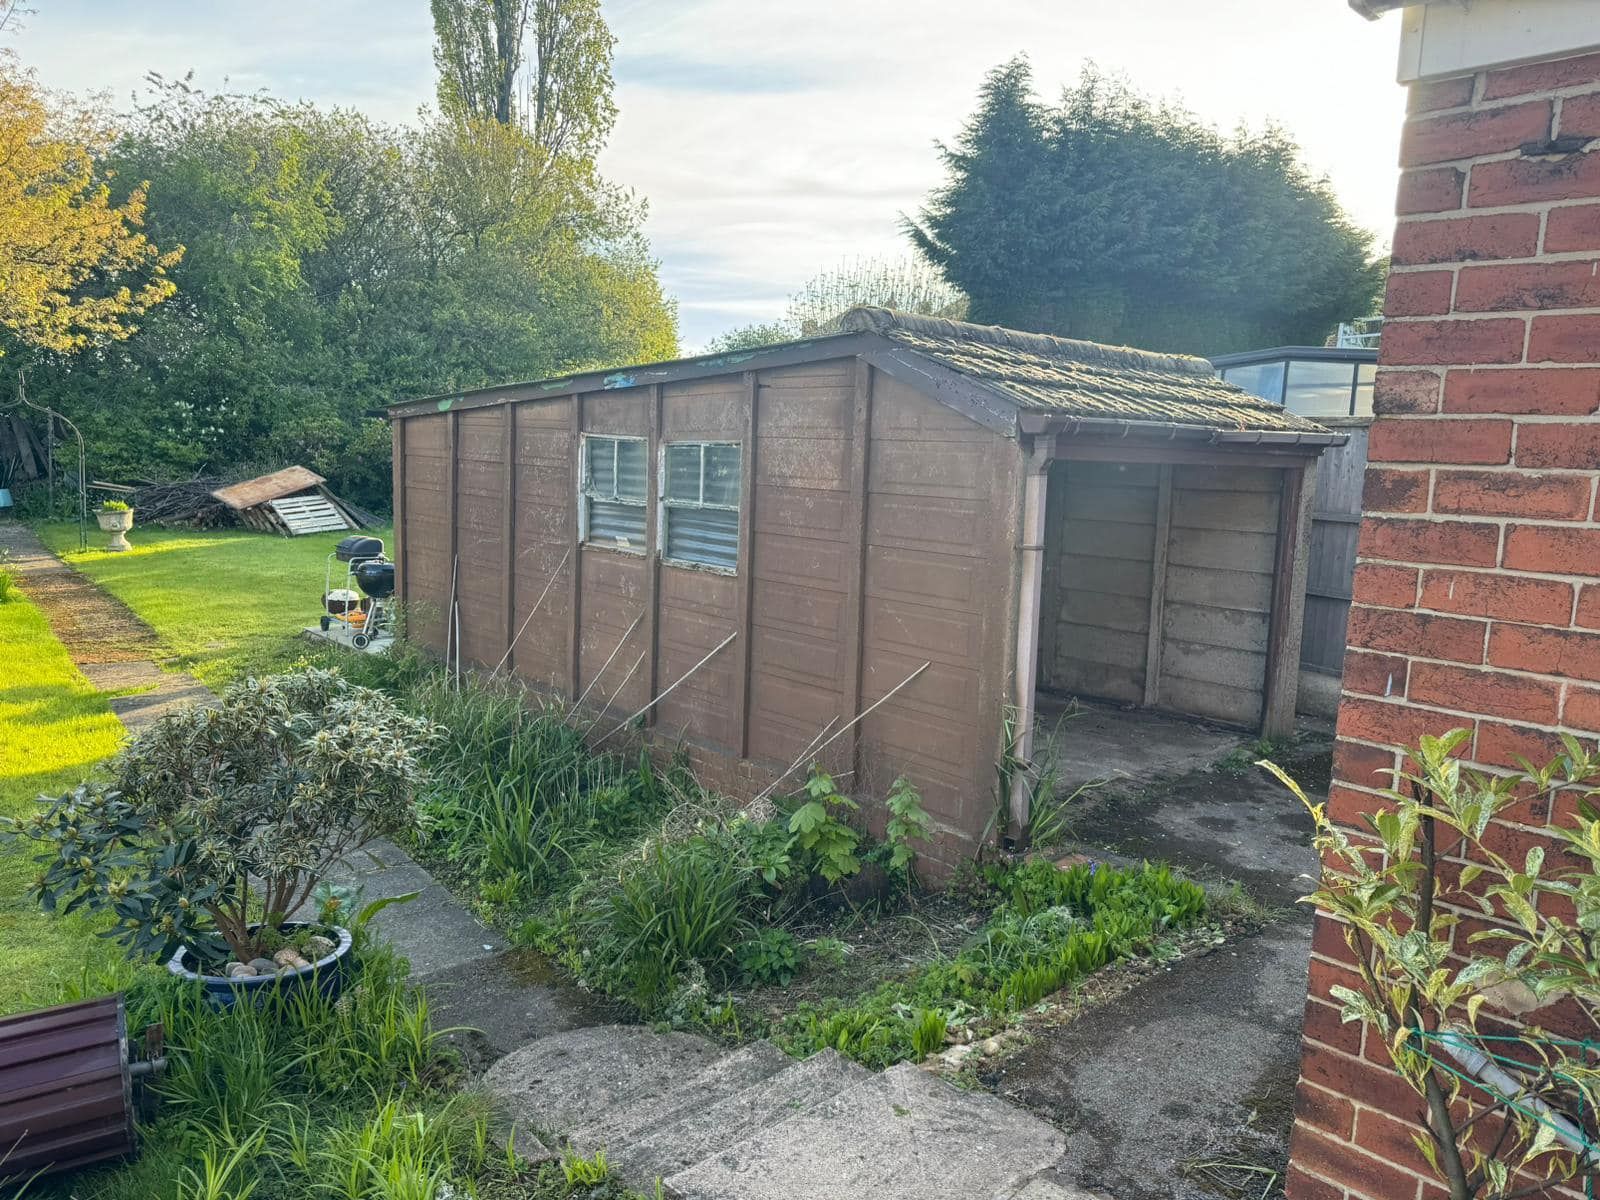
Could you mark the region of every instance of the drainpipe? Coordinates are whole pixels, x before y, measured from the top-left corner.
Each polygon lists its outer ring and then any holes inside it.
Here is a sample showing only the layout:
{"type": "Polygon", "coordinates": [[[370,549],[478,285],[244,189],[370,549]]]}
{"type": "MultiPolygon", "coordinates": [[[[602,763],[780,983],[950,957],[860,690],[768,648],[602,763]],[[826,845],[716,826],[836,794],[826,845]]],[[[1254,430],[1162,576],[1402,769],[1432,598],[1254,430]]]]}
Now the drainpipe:
{"type": "MultiPolygon", "coordinates": [[[[1014,758],[1031,763],[1033,750],[1046,513],[1049,465],[1055,456],[1055,435],[1035,435],[1026,461],[1020,543],[1021,565],[1016,629],[1015,700],[1017,735],[1013,750],[1014,758]]],[[[1013,773],[1009,799],[1010,823],[1019,840],[1026,837],[1029,811],[1029,784],[1024,772],[1013,773]]]]}

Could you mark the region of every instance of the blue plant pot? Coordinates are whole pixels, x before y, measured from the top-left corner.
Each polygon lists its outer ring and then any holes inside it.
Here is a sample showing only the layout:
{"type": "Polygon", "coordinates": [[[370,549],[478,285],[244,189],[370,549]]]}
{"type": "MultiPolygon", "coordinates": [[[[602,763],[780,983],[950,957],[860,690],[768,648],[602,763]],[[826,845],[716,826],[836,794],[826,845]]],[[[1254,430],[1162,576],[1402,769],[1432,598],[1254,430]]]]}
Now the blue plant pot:
{"type": "Polygon", "coordinates": [[[329,999],[337,999],[356,969],[356,962],[351,953],[353,942],[351,933],[343,927],[322,925],[310,922],[286,922],[278,927],[285,930],[304,928],[318,929],[333,936],[338,943],[331,953],[305,967],[268,976],[238,977],[205,974],[193,969],[191,952],[182,946],[167,963],[168,971],[185,980],[198,980],[208,1001],[213,1007],[227,1009],[242,1001],[259,1004],[272,995],[287,995],[298,989],[313,988],[329,999]]]}

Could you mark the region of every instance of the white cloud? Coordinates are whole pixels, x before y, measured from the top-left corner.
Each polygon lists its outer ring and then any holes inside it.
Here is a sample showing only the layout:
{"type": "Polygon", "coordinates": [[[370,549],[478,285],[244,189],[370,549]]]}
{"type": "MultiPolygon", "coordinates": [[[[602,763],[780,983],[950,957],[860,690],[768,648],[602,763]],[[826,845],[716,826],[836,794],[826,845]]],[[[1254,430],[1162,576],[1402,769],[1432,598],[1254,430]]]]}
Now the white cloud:
{"type": "MultiPolygon", "coordinates": [[[[1396,31],[1393,19],[1369,25],[1336,0],[986,0],[813,0],[802,7],[782,0],[606,0],[617,47],[619,122],[603,158],[605,172],[650,200],[649,230],[668,287],[681,301],[684,342],[691,349],[728,325],[781,315],[785,296],[818,269],[860,254],[903,254],[900,214],[912,212],[942,174],[933,142],[956,136],[986,71],[1020,51],[1029,54],[1038,86],[1047,96],[1074,78],[1085,59],[1127,74],[1140,89],[1177,96],[1222,128],[1273,119],[1290,130],[1360,222],[1388,239],[1403,96],[1393,81],[1396,31]]],[[[170,76],[195,68],[199,86],[264,87],[282,96],[359,106],[382,121],[404,122],[432,98],[430,27],[423,0],[328,0],[259,5],[151,0],[135,5],[98,0],[38,0],[17,49],[51,86],[128,95],[152,68],[170,76]]]]}

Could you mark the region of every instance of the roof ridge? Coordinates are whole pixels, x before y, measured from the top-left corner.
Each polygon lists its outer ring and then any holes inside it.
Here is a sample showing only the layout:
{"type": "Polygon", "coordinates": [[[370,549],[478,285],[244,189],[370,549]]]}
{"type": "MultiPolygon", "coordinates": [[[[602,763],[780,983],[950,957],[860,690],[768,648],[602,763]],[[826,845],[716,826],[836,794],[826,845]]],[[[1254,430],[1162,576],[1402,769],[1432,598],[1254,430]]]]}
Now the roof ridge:
{"type": "Polygon", "coordinates": [[[1144,370],[1214,378],[1215,371],[1209,360],[1189,355],[1161,353],[1002,327],[910,313],[878,306],[855,306],[840,317],[840,328],[845,331],[887,334],[896,330],[928,337],[952,339],[1011,348],[1048,357],[1129,370],[1144,370]]]}

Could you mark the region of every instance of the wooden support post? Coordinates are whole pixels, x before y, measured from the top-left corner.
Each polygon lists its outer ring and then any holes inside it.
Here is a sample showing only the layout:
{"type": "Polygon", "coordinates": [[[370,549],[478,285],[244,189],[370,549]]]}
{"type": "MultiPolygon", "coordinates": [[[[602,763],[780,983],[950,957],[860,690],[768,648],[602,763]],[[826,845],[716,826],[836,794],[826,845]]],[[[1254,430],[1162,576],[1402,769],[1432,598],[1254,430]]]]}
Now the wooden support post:
{"type": "Polygon", "coordinates": [[[1159,701],[1160,681],[1164,640],[1163,628],[1166,579],[1170,543],[1173,469],[1172,464],[1162,464],[1158,472],[1158,498],[1155,524],[1152,581],[1149,609],[1149,624],[1143,700],[1144,707],[1155,707],[1159,701]]]}
{"type": "Polygon", "coordinates": [[[517,405],[508,402],[503,408],[504,422],[502,437],[503,450],[502,511],[503,566],[502,599],[504,623],[505,651],[510,654],[507,664],[511,673],[515,673],[514,641],[517,628],[515,605],[516,592],[515,583],[518,556],[516,542],[516,501],[517,405]]]}
{"type": "Polygon", "coordinates": [[[1056,683],[1056,661],[1060,618],[1063,605],[1062,590],[1062,567],[1067,529],[1067,493],[1065,485],[1070,477],[1056,471],[1047,489],[1044,535],[1046,548],[1044,555],[1040,611],[1039,686],[1049,689],[1056,683]]]}
{"type": "Polygon", "coordinates": [[[403,620],[409,594],[408,583],[405,511],[407,503],[406,456],[406,419],[397,417],[392,420],[393,529],[396,596],[400,604],[403,620]]]}
{"type": "Polygon", "coordinates": [[[743,634],[734,644],[734,707],[737,725],[734,748],[739,758],[747,758],[749,753],[752,595],[753,591],[753,531],[755,515],[755,494],[759,393],[759,380],[756,371],[744,373],[743,418],[743,449],[740,491],[736,586],[736,629],[743,634]]]}
{"type": "MultiPolygon", "coordinates": [[[[452,409],[446,413],[446,475],[445,482],[446,518],[446,541],[445,578],[451,582],[445,594],[442,616],[443,644],[447,650],[453,646],[455,658],[459,662],[462,652],[458,639],[459,629],[456,606],[459,600],[459,532],[457,524],[459,476],[459,414],[452,409]]],[[[450,657],[447,652],[445,665],[452,669],[450,657]]]]}
{"type": "MultiPolygon", "coordinates": [[[[662,552],[660,518],[662,495],[661,460],[663,387],[658,384],[650,386],[648,394],[646,549],[646,568],[643,633],[645,659],[644,670],[647,698],[657,694],[659,675],[659,593],[662,552]]],[[[643,718],[648,729],[656,724],[657,710],[652,706],[643,718]]]]}
{"type": "Polygon", "coordinates": [[[1314,504],[1316,458],[1284,469],[1274,565],[1274,583],[1266,671],[1262,734],[1268,738],[1286,738],[1294,733],[1306,585],[1308,572],[1310,520],[1314,504]]]}
{"type": "MultiPolygon", "coordinates": [[[[862,712],[865,609],[865,574],[867,547],[866,519],[869,479],[873,370],[865,359],[856,358],[849,469],[849,496],[846,503],[845,534],[857,541],[846,561],[845,664],[842,712],[849,715],[862,712]]],[[[860,788],[862,779],[861,743],[862,725],[852,726],[846,746],[848,770],[852,773],[852,786],[860,788]]]]}
{"type": "MultiPolygon", "coordinates": [[[[1050,463],[1055,458],[1055,439],[1052,435],[1036,434],[1025,464],[1019,550],[1021,557],[1016,620],[1015,699],[1017,731],[1013,753],[1021,762],[1031,762],[1035,731],[1040,626],[1045,528],[1050,463]]],[[[1030,790],[1025,771],[1013,771],[1008,805],[1012,834],[1021,844],[1028,832],[1030,790]]]]}
{"type": "Polygon", "coordinates": [[[566,698],[571,702],[582,690],[580,679],[581,587],[582,550],[579,539],[581,492],[583,467],[582,463],[583,393],[575,393],[571,398],[571,453],[569,457],[572,473],[569,479],[568,496],[573,506],[569,532],[570,540],[569,617],[569,690],[566,698]]]}

